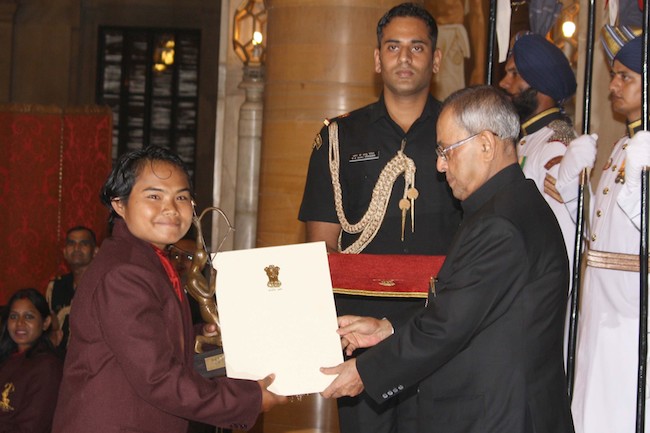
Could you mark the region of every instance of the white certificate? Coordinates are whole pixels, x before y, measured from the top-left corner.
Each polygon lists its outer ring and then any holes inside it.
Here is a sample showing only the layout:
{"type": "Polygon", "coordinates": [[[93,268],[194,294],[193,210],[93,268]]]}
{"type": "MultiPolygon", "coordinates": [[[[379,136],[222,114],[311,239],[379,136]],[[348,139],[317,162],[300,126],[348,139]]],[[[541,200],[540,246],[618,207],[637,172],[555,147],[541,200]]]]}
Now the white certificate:
{"type": "Polygon", "coordinates": [[[273,372],[277,376],[268,390],[286,396],[322,392],[336,376],[322,374],[318,368],[336,366],[343,361],[340,338],[336,332],[338,328],[325,242],[303,244],[216,253],[213,264],[217,271],[217,304],[220,318],[227,377],[258,380],[273,372]]]}

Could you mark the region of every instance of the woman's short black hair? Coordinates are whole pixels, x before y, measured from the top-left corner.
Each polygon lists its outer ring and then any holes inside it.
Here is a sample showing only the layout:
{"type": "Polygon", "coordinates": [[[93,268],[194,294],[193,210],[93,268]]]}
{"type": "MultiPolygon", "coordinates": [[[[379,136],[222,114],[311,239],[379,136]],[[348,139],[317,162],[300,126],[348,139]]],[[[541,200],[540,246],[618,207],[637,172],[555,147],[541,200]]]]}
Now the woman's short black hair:
{"type": "MultiPolygon", "coordinates": [[[[49,306],[45,298],[40,292],[33,288],[25,288],[19,290],[12,295],[3,311],[2,318],[2,328],[0,334],[0,365],[19,348],[10,336],[7,327],[9,313],[13,305],[17,300],[26,299],[32,303],[41,316],[43,322],[51,315],[49,306]]],[[[26,355],[28,358],[34,351],[40,351],[43,347],[47,350],[54,350],[48,335],[48,330],[45,330],[28,351],[26,355]]]]}
{"type": "Polygon", "coordinates": [[[138,150],[131,151],[121,156],[113,168],[102,188],[100,194],[100,199],[103,204],[109,208],[110,213],[109,222],[112,222],[114,218],[119,217],[112,207],[111,202],[116,199],[127,202],[137,178],[146,164],[150,164],[157,161],[166,162],[180,168],[186,175],[191,192],[192,189],[191,177],[186,165],[178,155],[164,148],[151,145],[138,150]]]}

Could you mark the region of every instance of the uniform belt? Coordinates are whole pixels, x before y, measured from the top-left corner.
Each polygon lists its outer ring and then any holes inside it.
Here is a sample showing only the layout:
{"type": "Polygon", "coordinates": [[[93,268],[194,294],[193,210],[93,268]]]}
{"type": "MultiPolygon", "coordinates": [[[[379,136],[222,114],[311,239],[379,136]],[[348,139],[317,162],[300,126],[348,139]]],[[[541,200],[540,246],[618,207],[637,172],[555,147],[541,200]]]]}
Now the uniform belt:
{"type": "Polygon", "coordinates": [[[587,250],[587,266],[598,268],[623,271],[636,272],[640,272],[640,260],[639,255],[621,253],[605,252],[594,250],[587,250]]]}

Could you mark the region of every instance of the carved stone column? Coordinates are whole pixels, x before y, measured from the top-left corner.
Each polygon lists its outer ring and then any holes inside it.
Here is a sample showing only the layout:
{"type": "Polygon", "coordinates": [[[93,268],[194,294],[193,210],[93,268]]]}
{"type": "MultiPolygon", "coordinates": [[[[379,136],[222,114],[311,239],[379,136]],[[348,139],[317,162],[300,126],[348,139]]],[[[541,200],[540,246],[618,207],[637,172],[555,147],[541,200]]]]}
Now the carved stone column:
{"type": "Polygon", "coordinates": [[[238,135],[237,181],[236,188],[235,227],[235,249],[247,249],[256,247],[256,237],[258,202],[259,170],[260,166],[263,109],[264,75],[264,65],[250,65],[244,67],[244,75],[243,80],[239,87],[245,91],[245,100],[240,109],[238,135]]]}

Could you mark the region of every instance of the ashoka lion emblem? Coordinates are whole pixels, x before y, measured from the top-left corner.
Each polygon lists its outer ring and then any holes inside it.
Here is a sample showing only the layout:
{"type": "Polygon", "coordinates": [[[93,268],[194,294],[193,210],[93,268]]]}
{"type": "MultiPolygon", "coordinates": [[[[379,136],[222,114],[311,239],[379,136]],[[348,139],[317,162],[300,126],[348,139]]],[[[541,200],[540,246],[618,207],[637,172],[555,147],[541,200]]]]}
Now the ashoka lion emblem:
{"type": "Polygon", "coordinates": [[[280,269],[278,266],[272,265],[267,266],[263,270],[267,273],[268,281],[267,286],[273,288],[277,288],[281,286],[281,283],[278,278],[280,269]]]}

